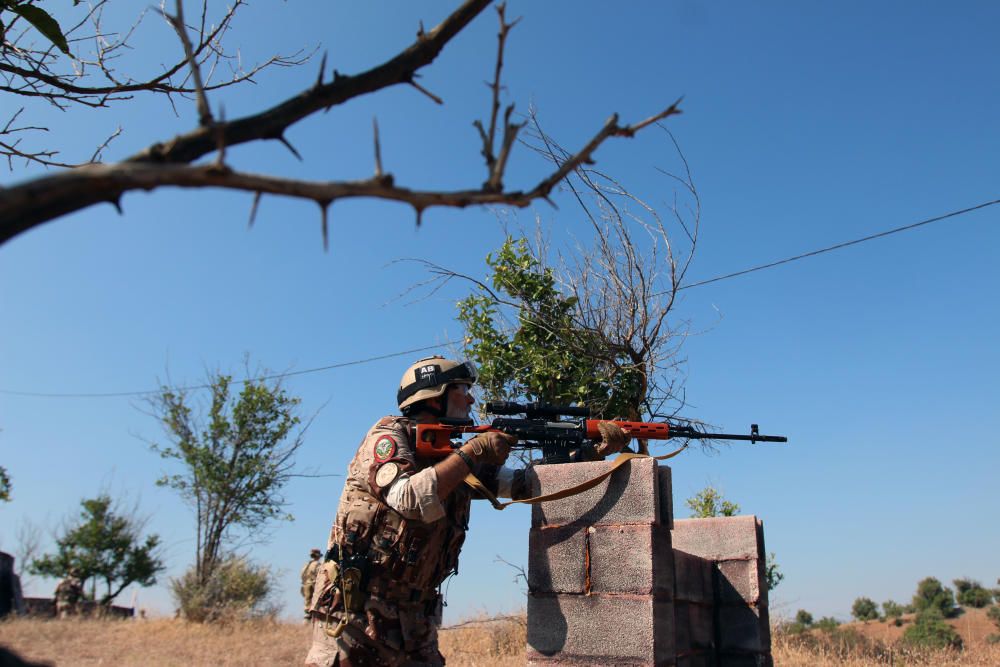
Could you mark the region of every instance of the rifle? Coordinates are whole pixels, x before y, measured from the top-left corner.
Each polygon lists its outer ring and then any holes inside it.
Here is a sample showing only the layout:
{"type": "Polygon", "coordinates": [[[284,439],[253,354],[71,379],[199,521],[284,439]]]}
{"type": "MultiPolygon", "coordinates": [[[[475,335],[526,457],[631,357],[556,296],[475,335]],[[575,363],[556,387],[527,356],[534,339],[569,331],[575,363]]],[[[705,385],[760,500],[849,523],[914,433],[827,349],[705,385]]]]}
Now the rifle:
{"type": "Polygon", "coordinates": [[[444,458],[461,445],[452,441],[466,433],[477,434],[492,431],[499,431],[518,437],[519,443],[512,449],[542,449],[542,464],[569,463],[571,451],[580,449],[586,442],[602,438],[598,426],[603,421],[609,421],[619,426],[629,437],[646,440],[688,439],[731,440],[757,442],[788,442],[785,436],[761,435],[757,424],[751,424],[749,435],[704,432],[691,426],[668,423],[589,419],[590,409],[584,406],[563,406],[534,402],[523,404],[514,402],[501,401],[486,403],[486,412],[495,415],[525,415],[521,417],[497,417],[490,424],[475,425],[472,420],[443,419],[438,423],[416,424],[416,454],[425,458],[444,458]]]}

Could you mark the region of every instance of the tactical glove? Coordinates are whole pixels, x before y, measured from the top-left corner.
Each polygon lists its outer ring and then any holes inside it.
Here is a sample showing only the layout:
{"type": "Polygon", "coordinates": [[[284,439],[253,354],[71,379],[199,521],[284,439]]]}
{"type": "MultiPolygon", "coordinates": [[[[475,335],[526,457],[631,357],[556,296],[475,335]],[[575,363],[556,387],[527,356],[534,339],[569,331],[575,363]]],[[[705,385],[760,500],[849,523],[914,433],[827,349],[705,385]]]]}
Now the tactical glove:
{"type": "Polygon", "coordinates": [[[598,425],[598,429],[601,434],[602,438],[595,448],[597,455],[601,457],[605,457],[620,452],[625,446],[630,438],[615,422],[601,421],[598,425]]]}
{"type": "Polygon", "coordinates": [[[462,446],[461,450],[478,463],[485,463],[498,466],[503,465],[509,455],[511,446],[515,445],[518,441],[517,437],[496,431],[489,431],[472,438],[462,446]]]}

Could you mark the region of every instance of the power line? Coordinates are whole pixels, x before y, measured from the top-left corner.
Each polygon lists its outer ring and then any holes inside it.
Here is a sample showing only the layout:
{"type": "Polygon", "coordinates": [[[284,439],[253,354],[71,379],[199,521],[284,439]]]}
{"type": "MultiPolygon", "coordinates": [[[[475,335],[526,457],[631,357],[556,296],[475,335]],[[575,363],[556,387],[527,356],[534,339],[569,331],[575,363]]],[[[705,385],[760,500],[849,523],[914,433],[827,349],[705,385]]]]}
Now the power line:
{"type": "MultiPolygon", "coordinates": [[[[857,239],[837,244],[754,267],[686,285],[679,286],[677,290],[689,289],[767,269],[802,259],[815,256],[861,243],[917,228],[995,205],[1000,204],[1000,200],[994,200],[985,203],[945,214],[857,239]]],[[[668,292],[664,292],[656,295],[660,296],[668,292]]]]}
{"type": "MultiPolygon", "coordinates": [[[[243,384],[306,374],[358,365],[439,348],[457,343],[449,340],[438,344],[396,352],[319,367],[283,373],[278,373],[242,379],[237,382],[243,384]]],[[[96,398],[148,396],[159,393],[160,390],[150,390],[123,392],[91,393],[54,393],[28,392],[0,389],[0,394],[30,397],[53,398],[96,398]]],[[[173,388],[174,391],[186,391],[211,388],[212,384],[199,384],[173,388]]]]}
{"type": "MultiPolygon", "coordinates": [[[[800,254],[779,260],[678,287],[678,291],[702,286],[778,266],[910,230],[1000,204],[1000,198],[970,207],[856,239],[800,254]]],[[[243,379],[241,383],[269,380],[307,374],[358,365],[435,349],[459,343],[448,339],[442,343],[319,367],[243,379]]],[[[160,390],[152,390],[124,392],[90,393],[54,393],[28,392],[0,389],[0,394],[30,397],[51,398],[98,398],[144,396],[156,394],[160,390]]],[[[209,383],[176,388],[185,391],[210,388],[209,383]]],[[[661,292],[652,296],[661,296],[669,292],[661,292]]]]}

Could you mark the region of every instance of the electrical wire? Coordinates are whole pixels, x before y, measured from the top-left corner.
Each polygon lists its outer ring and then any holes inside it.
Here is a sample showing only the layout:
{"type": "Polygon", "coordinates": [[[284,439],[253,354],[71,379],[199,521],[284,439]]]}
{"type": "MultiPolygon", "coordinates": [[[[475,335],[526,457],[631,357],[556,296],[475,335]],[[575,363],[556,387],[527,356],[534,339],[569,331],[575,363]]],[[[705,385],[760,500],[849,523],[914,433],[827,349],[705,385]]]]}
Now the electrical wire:
{"type": "MultiPolygon", "coordinates": [[[[910,230],[1000,204],[1000,199],[997,199],[874,234],[811,251],[783,259],[689,284],[679,286],[677,290],[691,289],[775,267],[910,230]]],[[[422,352],[458,344],[457,341],[448,340],[437,344],[318,367],[239,380],[240,383],[256,382],[307,374],[375,362],[381,360],[422,352]]],[[[29,397],[46,398],[102,398],[144,396],[156,394],[161,390],[96,393],[54,393],[30,392],[0,389],[0,394],[29,397]]],[[[175,391],[185,391],[210,388],[209,383],[176,388],[175,391]]],[[[662,296],[668,292],[661,292],[652,296],[662,296]]]]}

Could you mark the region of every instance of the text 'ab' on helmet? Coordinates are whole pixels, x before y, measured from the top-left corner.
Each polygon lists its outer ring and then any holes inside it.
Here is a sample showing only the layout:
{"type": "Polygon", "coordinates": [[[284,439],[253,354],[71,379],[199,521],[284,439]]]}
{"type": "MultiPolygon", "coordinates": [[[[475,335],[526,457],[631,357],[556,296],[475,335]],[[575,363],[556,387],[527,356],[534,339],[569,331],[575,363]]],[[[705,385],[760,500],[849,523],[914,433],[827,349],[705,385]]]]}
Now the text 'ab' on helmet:
{"type": "Polygon", "coordinates": [[[437,355],[419,360],[407,368],[400,382],[397,398],[399,408],[403,409],[420,401],[441,396],[445,393],[448,385],[453,383],[474,384],[477,376],[475,366],[470,362],[457,362],[437,355]]]}

